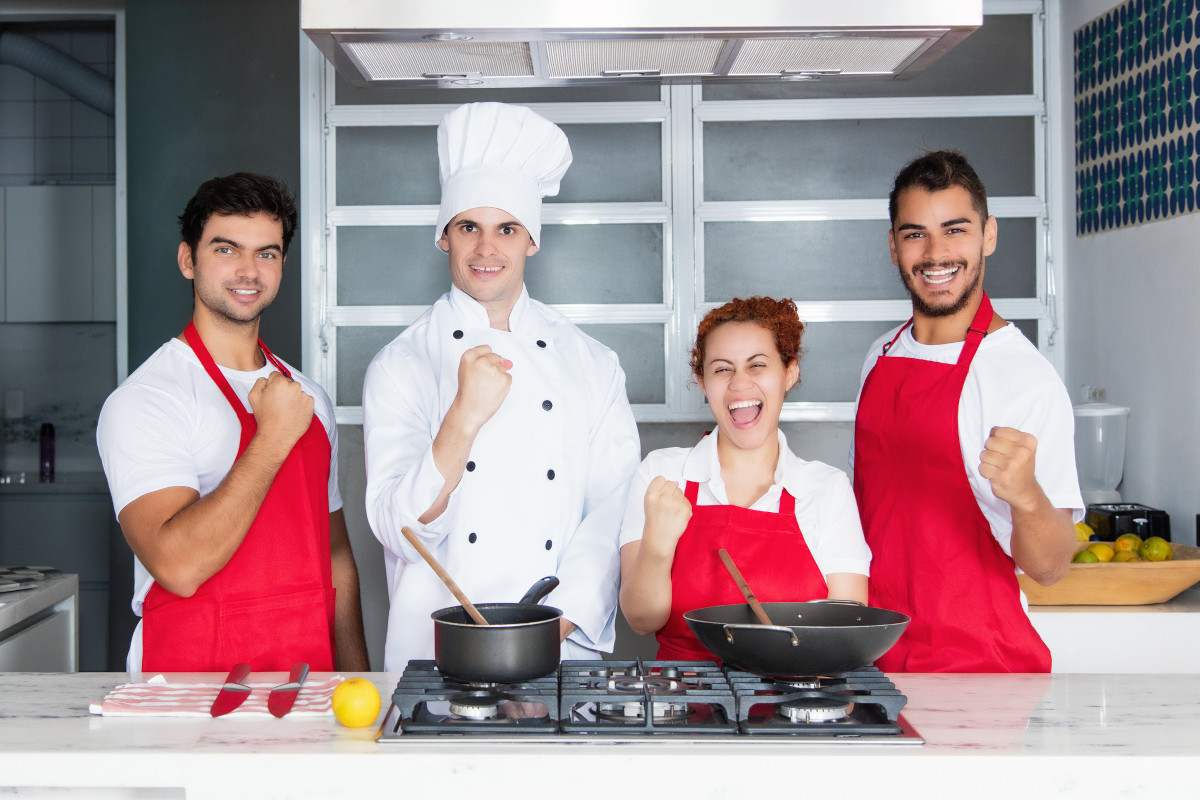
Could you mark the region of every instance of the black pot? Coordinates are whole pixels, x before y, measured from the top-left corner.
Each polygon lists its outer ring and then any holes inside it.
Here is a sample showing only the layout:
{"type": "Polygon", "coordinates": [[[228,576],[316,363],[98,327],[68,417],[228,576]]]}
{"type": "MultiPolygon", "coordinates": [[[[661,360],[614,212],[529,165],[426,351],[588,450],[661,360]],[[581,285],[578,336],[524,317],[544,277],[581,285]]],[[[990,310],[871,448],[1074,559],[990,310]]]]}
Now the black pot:
{"type": "Polygon", "coordinates": [[[538,600],[558,585],[558,579],[553,577],[541,579],[518,603],[498,603],[476,604],[476,608],[490,624],[485,626],[477,625],[461,605],[435,611],[431,616],[434,622],[436,666],[442,674],[455,680],[472,683],[516,683],[548,675],[558,667],[560,655],[560,629],[561,609],[536,604],[538,600]]]}
{"type": "Polygon", "coordinates": [[[848,602],[822,601],[801,603],[762,603],[774,626],[760,624],[747,604],[739,604],[705,608],[685,613],[684,618],[703,646],[723,662],[757,674],[773,677],[805,677],[834,675],[871,664],[892,647],[906,628],[911,618],[901,613],[848,602]]]}

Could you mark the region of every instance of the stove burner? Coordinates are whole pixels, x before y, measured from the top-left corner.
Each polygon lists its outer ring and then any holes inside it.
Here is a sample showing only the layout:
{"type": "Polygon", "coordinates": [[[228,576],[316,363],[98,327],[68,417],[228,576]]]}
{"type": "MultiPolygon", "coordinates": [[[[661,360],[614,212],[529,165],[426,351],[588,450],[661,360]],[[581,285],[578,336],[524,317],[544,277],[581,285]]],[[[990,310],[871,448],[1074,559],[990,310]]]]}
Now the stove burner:
{"type": "Polygon", "coordinates": [[[682,694],[689,686],[683,682],[666,677],[654,676],[631,676],[629,677],[612,677],[596,684],[597,688],[606,689],[611,692],[619,693],[642,694],[645,690],[654,695],[665,694],[682,694]]]}
{"type": "Polygon", "coordinates": [[[775,683],[798,689],[817,690],[821,689],[821,679],[818,677],[794,677],[790,678],[775,678],[775,683]]]}
{"type": "Polygon", "coordinates": [[[835,721],[846,718],[854,704],[833,697],[817,695],[788,701],[783,703],[779,706],[779,715],[795,723],[819,723],[835,721]]]}
{"type": "Polygon", "coordinates": [[[453,694],[448,698],[450,714],[455,717],[464,719],[477,720],[491,719],[498,716],[498,707],[501,699],[496,693],[486,690],[475,690],[453,694]]]}
{"type": "MultiPolygon", "coordinates": [[[[645,716],[645,703],[640,701],[622,703],[616,702],[597,702],[596,715],[599,718],[615,720],[642,720],[645,716]]],[[[689,714],[688,704],[686,700],[678,702],[651,702],[653,721],[662,722],[687,718],[689,714]]]]}

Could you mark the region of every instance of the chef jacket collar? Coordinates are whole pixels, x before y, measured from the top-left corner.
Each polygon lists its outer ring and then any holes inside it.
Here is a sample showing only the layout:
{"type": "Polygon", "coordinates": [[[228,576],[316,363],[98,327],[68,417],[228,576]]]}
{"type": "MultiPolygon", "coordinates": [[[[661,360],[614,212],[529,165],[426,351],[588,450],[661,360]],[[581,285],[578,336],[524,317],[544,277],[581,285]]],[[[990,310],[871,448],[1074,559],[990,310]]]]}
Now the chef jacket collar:
{"type": "MultiPolygon", "coordinates": [[[[708,435],[703,437],[690,453],[684,463],[683,474],[685,481],[694,481],[700,484],[709,484],[709,489],[721,502],[728,503],[719,463],[717,441],[719,430],[715,430],[708,435]]],[[[780,451],[773,479],[773,486],[769,494],[782,484],[796,497],[796,487],[786,485],[785,478],[798,472],[786,468],[793,459],[797,461],[788,448],[786,438],[782,431],[777,429],[777,434],[780,451]]]]}
{"type": "MultiPolygon", "coordinates": [[[[456,286],[452,285],[449,294],[449,303],[452,311],[456,318],[484,328],[490,327],[490,319],[486,309],[476,300],[456,286]]],[[[530,319],[531,300],[526,287],[522,284],[522,291],[509,315],[509,331],[516,332],[521,329],[526,321],[530,319]]]]}

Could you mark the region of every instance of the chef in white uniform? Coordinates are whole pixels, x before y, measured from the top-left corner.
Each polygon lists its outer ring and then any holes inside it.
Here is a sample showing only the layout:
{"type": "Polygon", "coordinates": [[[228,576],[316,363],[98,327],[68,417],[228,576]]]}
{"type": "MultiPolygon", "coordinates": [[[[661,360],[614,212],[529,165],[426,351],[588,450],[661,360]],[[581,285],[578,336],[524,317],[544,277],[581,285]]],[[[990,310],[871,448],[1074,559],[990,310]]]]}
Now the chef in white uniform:
{"type": "Polygon", "coordinates": [[[525,259],[538,251],[542,197],[555,194],[572,158],[566,137],[558,127],[526,108],[497,103],[474,103],[450,111],[437,128],[442,194],[434,243],[449,256],[452,289],[374,357],[365,375],[363,405],[367,476],[366,510],[373,531],[384,547],[390,606],[384,669],[401,671],[410,659],[433,659],[433,611],[458,603],[400,532],[406,525],[418,535],[473,602],[515,602],[538,578],[555,574],[562,583],[544,602],[562,610],[563,659],[595,658],[613,648],[619,574],[618,538],[628,485],[641,456],[638,435],[616,355],[552,309],[530,298],[523,282],[525,259]]]}

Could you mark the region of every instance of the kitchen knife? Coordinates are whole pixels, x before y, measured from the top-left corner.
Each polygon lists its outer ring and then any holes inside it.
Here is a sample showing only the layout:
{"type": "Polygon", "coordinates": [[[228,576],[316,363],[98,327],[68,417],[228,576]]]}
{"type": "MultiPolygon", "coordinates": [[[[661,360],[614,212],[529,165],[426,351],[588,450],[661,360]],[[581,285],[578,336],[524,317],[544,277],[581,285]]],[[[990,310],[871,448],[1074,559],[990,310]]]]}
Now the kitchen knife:
{"type": "Polygon", "coordinates": [[[273,716],[281,718],[290,711],[300,690],[308,675],[309,667],[308,663],[295,663],[292,668],[289,677],[289,682],[273,688],[268,696],[268,709],[273,716]]]}
{"type": "Polygon", "coordinates": [[[250,687],[244,684],[251,671],[250,665],[243,663],[239,663],[232,668],[227,677],[210,710],[211,717],[218,717],[230,713],[240,706],[250,694],[250,687]]]}

